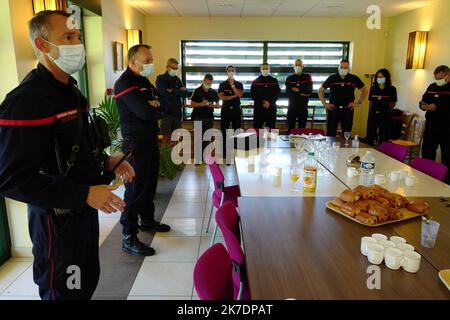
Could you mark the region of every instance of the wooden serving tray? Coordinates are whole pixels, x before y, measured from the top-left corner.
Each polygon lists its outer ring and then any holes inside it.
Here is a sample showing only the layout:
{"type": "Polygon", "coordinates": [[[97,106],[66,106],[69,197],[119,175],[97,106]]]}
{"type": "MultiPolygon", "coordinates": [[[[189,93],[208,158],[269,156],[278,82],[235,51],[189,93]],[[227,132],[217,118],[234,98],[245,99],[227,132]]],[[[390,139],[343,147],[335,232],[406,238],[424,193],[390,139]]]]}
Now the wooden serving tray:
{"type": "Polygon", "coordinates": [[[403,214],[403,218],[398,220],[389,220],[385,222],[376,224],[366,224],[348,215],[341,211],[339,207],[333,205],[331,201],[327,201],[329,202],[326,202],[326,207],[335,212],[359,224],[370,227],[377,227],[389,224],[396,223],[412,219],[417,217],[421,217],[422,215],[411,211],[406,208],[403,208],[399,209],[403,214]]]}

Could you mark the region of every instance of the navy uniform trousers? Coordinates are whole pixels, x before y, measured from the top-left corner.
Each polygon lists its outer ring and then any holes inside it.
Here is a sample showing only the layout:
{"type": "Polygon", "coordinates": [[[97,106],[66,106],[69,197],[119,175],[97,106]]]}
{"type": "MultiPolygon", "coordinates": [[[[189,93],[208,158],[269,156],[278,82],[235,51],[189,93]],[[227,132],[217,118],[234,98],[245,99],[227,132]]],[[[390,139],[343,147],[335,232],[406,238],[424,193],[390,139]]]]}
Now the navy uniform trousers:
{"type": "Polygon", "coordinates": [[[123,235],[133,235],[138,233],[139,229],[139,218],[143,224],[153,223],[154,219],[155,206],[153,201],[156,194],[159,176],[160,154],[157,138],[151,139],[132,139],[124,137],[124,152],[133,151],[129,161],[135,171],[136,175],[133,182],[126,184],[126,189],[124,199],[126,206],[124,211],[121,216],[121,223],[123,227],[123,235]]]}
{"type": "Polygon", "coordinates": [[[98,212],[94,209],[87,207],[83,212],[72,215],[55,215],[52,209],[46,209],[29,205],[28,208],[29,230],[33,246],[34,263],[33,265],[34,281],[39,287],[39,293],[42,300],[90,300],[97,286],[100,273],[99,254],[99,231],[98,212]]]}

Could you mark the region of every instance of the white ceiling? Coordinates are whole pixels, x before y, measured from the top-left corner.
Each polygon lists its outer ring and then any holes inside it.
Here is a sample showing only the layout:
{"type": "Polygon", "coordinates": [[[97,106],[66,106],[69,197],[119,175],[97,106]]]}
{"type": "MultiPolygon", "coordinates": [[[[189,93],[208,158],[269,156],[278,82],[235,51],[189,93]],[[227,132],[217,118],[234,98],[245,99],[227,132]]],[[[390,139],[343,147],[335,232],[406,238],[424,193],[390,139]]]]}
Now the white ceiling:
{"type": "Polygon", "coordinates": [[[147,16],[233,16],[241,17],[250,16],[260,16],[275,17],[292,16],[296,17],[313,16],[332,17],[336,16],[343,17],[355,17],[368,16],[367,9],[370,5],[380,5],[382,17],[391,17],[402,13],[411,10],[428,5],[435,0],[123,0],[129,3],[147,16]]]}

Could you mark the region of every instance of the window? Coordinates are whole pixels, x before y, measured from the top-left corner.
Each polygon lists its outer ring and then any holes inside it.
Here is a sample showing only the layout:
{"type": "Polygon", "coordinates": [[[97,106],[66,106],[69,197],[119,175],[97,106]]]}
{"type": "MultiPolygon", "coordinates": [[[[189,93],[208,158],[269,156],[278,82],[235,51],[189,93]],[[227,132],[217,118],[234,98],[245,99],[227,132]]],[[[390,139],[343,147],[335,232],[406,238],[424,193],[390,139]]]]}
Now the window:
{"type": "MultiPolygon", "coordinates": [[[[349,42],[278,42],[256,41],[182,41],[182,76],[187,88],[191,92],[201,85],[204,74],[209,73],[214,76],[213,88],[217,90],[220,83],[226,79],[225,67],[229,65],[237,66],[236,79],[244,84],[244,96],[241,100],[243,109],[244,119],[250,121],[253,117],[253,102],[250,96],[250,89],[252,81],[259,76],[260,63],[267,62],[271,65],[272,75],[278,79],[282,92],[278,105],[277,116],[279,120],[285,120],[287,114],[288,100],[285,91],[285,83],[286,77],[293,73],[293,63],[298,58],[302,58],[305,66],[304,72],[312,75],[314,91],[310,99],[310,118],[312,118],[313,109],[315,105],[315,121],[325,121],[326,113],[319,100],[317,90],[329,75],[335,73],[341,59],[348,59],[349,42]]],[[[190,119],[192,109],[186,108],[184,115],[185,119],[190,119]]],[[[215,118],[220,118],[220,108],[215,111],[215,118]]]]}

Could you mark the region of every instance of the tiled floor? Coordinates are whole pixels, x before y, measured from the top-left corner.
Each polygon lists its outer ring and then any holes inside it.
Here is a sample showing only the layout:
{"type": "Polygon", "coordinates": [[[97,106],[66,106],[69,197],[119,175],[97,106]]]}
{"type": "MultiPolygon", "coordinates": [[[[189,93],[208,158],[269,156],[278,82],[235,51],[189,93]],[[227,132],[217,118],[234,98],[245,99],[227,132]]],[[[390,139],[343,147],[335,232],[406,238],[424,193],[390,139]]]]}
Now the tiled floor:
{"type": "MultiPolygon", "coordinates": [[[[128,299],[198,299],[193,286],[193,268],[198,258],[210,245],[214,222],[207,234],[206,227],[211,209],[211,193],[213,189],[209,172],[206,166],[187,166],[184,171],[176,188],[162,221],[172,226],[172,231],[166,234],[156,234],[152,244],[158,254],[146,258],[138,274],[128,299]]],[[[234,176],[232,169],[223,168],[226,176],[234,176]],[[229,169],[231,174],[226,175],[229,169]]],[[[219,232],[217,242],[225,242],[219,232]]]]}
{"type": "MultiPolygon", "coordinates": [[[[162,221],[172,226],[172,231],[166,234],[156,234],[152,243],[157,253],[154,257],[146,257],[136,278],[128,298],[130,300],[183,300],[198,299],[193,286],[193,268],[199,256],[209,247],[214,226],[213,221],[207,234],[206,227],[211,209],[211,194],[213,186],[211,182],[209,171],[206,166],[186,166],[183,172],[164,215],[162,221]]],[[[12,259],[0,268],[0,300],[13,299],[39,299],[37,288],[32,279],[32,259],[12,259]]],[[[118,221],[120,216],[118,213],[110,215],[100,214],[100,244],[104,241],[118,221]]],[[[223,167],[227,185],[236,183],[234,169],[233,167],[223,167]]],[[[220,231],[216,242],[223,242],[220,231]]],[[[123,189],[118,191],[119,196],[123,194],[123,189]]]]}

